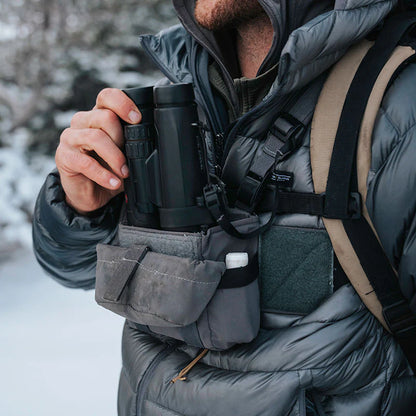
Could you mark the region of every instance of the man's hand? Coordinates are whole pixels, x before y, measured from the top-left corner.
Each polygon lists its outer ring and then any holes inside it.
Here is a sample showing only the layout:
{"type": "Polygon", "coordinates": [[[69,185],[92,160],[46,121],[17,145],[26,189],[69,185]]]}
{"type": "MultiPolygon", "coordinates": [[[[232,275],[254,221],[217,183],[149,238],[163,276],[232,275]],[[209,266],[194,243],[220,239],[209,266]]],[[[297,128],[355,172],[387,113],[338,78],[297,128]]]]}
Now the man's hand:
{"type": "Polygon", "coordinates": [[[123,143],[123,130],[119,118],[130,124],[140,123],[141,115],[134,103],[120,90],[107,88],[101,91],[97,97],[96,106],[90,111],[76,113],[72,119],[70,127],[62,133],[55,157],[57,167],[60,174],[61,182],[66,195],[66,202],[80,214],[86,214],[104,206],[111,198],[123,191],[123,179],[129,175],[125,157],[121,150],[123,143]]]}

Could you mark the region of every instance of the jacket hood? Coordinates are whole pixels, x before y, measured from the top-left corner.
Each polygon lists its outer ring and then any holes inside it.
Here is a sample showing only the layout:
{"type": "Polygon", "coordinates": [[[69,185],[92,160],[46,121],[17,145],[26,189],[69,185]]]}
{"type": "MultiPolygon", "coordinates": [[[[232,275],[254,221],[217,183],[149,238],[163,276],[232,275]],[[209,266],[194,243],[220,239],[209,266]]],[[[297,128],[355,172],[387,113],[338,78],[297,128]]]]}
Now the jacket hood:
{"type": "MultiPolygon", "coordinates": [[[[288,38],[290,33],[300,26],[326,11],[333,9],[334,4],[334,0],[258,0],[268,15],[272,23],[274,31],[274,37],[272,46],[268,54],[259,70],[259,74],[265,72],[278,62],[280,54],[288,38]]],[[[196,21],[194,15],[195,0],[172,0],[179,18],[186,29],[195,37],[197,41],[202,41],[205,47],[209,46],[212,52],[227,64],[227,68],[234,78],[239,76],[239,70],[236,66],[236,60],[228,59],[224,59],[230,55],[234,55],[233,50],[233,46],[227,47],[227,34],[219,34],[221,38],[221,46],[218,44],[216,35],[200,26],[196,21]],[[226,53],[223,53],[225,48],[226,53]]]]}
{"type": "MultiPolygon", "coordinates": [[[[262,66],[263,69],[279,55],[279,73],[270,92],[278,91],[284,94],[302,87],[322,73],[339,60],[350,46],[362,39],[378,26],[397,4],[397,0],[335,0],[331,9],[308,20],[319,12],[312,0],[259,0],[271,18],[275,31],[275,41],[269,54],[262,66]],[[286,19],[287,14],[292,17],[286,19]]],[[[226,73],[226,67],[213,33],[200,27],[195,21],[193,16],[194,0],[172,0],[183,26],[179,26],[163,31],[158,36],[141,36],[142,44],[150,53],[171,80],[182,82],[191,82],[193,77],[190,67],[191,63],[189,38],[202,45],[207,52],[220,59],[220,68],[226,73]]],[[[328,7],[326,0],[322,0],[324,7],[328,7]]]]}

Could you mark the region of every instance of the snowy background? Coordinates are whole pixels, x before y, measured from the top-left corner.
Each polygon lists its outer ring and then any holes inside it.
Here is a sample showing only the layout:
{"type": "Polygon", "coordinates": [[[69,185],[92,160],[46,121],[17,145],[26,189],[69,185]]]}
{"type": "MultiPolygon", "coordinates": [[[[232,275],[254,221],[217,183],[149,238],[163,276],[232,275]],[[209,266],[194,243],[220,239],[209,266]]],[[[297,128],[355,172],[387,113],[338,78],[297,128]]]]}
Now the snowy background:
{"type": "Polygon", "coordinates": [[[123,320],[96,305],[93,293],[63,288],[44,274],[33,257],[31,245],[31,219],[36,196],[47,174],[54,166],[54,153],[62,130],[68,126],[75,111],[91,109],[98,91],[107,86],[122,88],[152,84],[159,76],[138,46],[137,34],[152,33],[177,22],[169,0],[0,0],[0,282],[0,416],[96,416],[116,416],[117,383],[120,366],[120,339],[123,320]]]}

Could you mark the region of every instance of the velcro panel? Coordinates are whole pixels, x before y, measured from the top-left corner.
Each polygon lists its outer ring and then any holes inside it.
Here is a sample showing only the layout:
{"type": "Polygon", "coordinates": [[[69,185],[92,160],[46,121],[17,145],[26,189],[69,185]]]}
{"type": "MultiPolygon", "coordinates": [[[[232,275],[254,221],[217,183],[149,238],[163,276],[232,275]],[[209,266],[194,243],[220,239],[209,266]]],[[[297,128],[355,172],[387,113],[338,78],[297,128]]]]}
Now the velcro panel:
{"type": "Polygon", "coordinates": [[[262,310],[306,314],[311,312],[333,293],[333,252],[330,240],[325,230],[295,228],[291,227],[274,226],[260,237],[260,260],[261,302],[262,310]]]}

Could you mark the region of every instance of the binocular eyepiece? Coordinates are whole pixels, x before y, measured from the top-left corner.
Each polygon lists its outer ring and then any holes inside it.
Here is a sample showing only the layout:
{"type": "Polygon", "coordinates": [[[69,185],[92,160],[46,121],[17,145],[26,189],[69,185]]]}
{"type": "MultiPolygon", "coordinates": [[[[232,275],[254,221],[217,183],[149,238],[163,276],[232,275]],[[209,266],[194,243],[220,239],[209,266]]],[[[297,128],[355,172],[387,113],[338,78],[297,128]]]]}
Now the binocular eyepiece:
{"type": "Polygon", "coordinates": [[[128,89],[124,91],[135,103],[143,115],[140,125],[124,125],[125,152],[131,176],[125,181],[125,188],[127,208],[127,220],[130,225],[181,231],[196,231],[203,225],[212,224],[213,220],[204,204],[203,190],[208,181],[208,174],[206,165],[203,139],[200,133],[199,121],[192,84],[177,84],[165,86],[128,89]]]}

